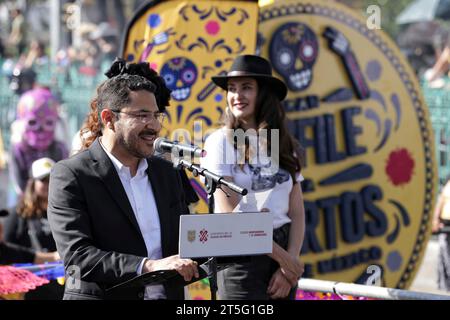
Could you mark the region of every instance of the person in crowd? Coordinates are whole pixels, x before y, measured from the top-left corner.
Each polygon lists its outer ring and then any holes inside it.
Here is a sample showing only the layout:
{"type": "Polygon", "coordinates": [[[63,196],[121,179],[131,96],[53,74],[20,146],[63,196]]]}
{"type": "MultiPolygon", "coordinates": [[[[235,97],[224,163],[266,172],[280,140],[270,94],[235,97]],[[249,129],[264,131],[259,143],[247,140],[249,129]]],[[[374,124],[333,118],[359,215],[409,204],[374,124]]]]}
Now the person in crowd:
{"type": "Polygon", "coordinates": [[[438,259],[438,266],[437,270],[438,276],[437,280],[438,282],[438,289],[450,292],[450,237],[448,231],[443,229],[450,229],[450,180],[448,180],[442,190],[435,208],[432,225],[432,229],[433,233],[438,233],[439,252],[438,259]]]}
{"type": "Polygon", "coordinates": [[[450,56],[450,46],[448,45],[447,45],[437,59],[435,63],[432,68],[426,71],[424,75],[425,80],[429,81],[430,83],[434,81],[443,76],[446,76],[449,70],[450,56]]]}
{"type": "Polygon", "coordinates": [[[15,67],[12,73],[9,77],[10,79],[9,88],[19,97],[26,92],[33,89],[37,87],[36,80],[37,76],[35,71],[31,68],[27,68],[15,67]]]}
{"type": "MultiPolygon", "coordinates": [[[[51,169],[55,162],[49,158],[42,158],[33,162],[31,168],[31,175],[27,182],[25,191],[16,207],[11,212],[6,219],[4,225],[4,240],[9,243],[31,249],[35,252],[40,252],[47,253],[47,261],[56,261],[60,260],[59,254],[56,250],[56,245],[51,232],[47,218],[48,192],[48,182],[51,169]]],[[[29,300],[42,299],[62,299],[63,287],[54,280],[48,284],[31,291],[25,295],[25,299],[29,300]]]]}
{"type": "MultiPolygon", "coordinates": [[[[272,67],[266,59],[252,55],[237,56],[226,76],[216,76],[212,78],[213,82],[226,91],[227,105],[224,115],[224,126],[208,136],[205,142],[206,157],[201,159],[201,166],[247,189],[250,193],[271,190],[262,211],[269,211],[273,215],[274,231],[273,252],[268,255],[254,256],[247,262],[237,264],[223,271],[218,283],[219,296],[223,299],[294,299],[298,280],[303,272],[303,264],[299,259],[305,229],[303,199],[300,183],[303,179],[301,172],[301,152],[299,143],[288,133],[285,113],[281,103],[287,93],[287,87],[282,81],[272,76],[272,67]],[[233,137],[239,129],[257,138],[257,146],[249,140],[248,147],[238,145],[233,137]],[[261,155],[255,150],[270,150],[276,143],[279,148],[279,154],[272,153],[266,161],[261,161],[261,155]],[[272,141],[270,137],[275,131],[279,131],[279,141],[272,141]],[[269,138],[264,138],[260,134],[262,129],[268,130],[269,138]]],[[[215,203],[215,212],[231,213],[241,200],[240,196],[223,186],[223,190],[218,188],[214,193],[215,203]]]]}
{"type": "Polygon", "coordinates": [[[11,146],[10,177],[18,195],[22,194],[28,181],[30,168],[32,163],[39,158],[48,157],[56,161],[62,160],[68,156],[68,150],[64,143],[55,138],[55,131],[59,118],[58,110],[59,104],[54,95],[46,88],[35,88],[24,93],[19,100],[17,110],[17,120],[12,126],[12,137],[19,137],[17,141],[13,140],[11,146]]]}
{"type": "MultiPolygon", "coordinates": [[[[0,36],[0,59],[3,59],[5,56],[5,48],[3,42],[3,40],[0,36]]],[[[0,27],[0,31],[2,31],[1,29],[0,27]]]]}
{"type": "Polygon", "coordinates": [[[6,168],[6,153],[4,147],[3,138],[0,130],[0,172],[6,168]]]}
{"type": "Polygon", "coordinates": [[[49,58],[46,53],[45,50],[45,46],[43,42],[41,41],[36,40],[32,40],[30,43],[28,52],[27,52],[26,56],[24,56],[22,64],[24,68],[31,68],[34,66],[40,67],[44,66],[48,66],[49,62],[49,58]]]}
{"type": "Polygon", "coordinates": [[[89,39],[95,42],[98,46],[99,50],[98,60],[98,64],[101,68],[101,64],[109,62],[109,64],[115,59],[118,50],[117,45],[118,39],[117,35],[117,31],[109,22],[103,22],[98,25],[96,29],[89,34],[89,39]]]}
{"type": "Polygon", "coordinates": [[[98,74],[100,67],[100,49],[98,44],[90,39],[86,39],[82,42],[77,61],[78,69],[78,73],[82,75],[89,76],[95,76],[98,74]]]}
{"type": "Polygon", "coordinates": [[[8,44],[16,50],[16,54],[19,56],[23,54],[26,48],[27,43],[26,38],[27,28],[25,18],[20,8],[13,8],[11,11],[11,31],[8,38],[8,44]]]}
{"type": "MultiPolygon", "coordinates": [[[[36,251],[30,248],[11,243],[4,241],[3,232],[3,225],[0,221],[0,265],[6,265],[16,263],[27,263],[42,264],[46,262],[53,262],[59,260],[59,256],[53,252],[48,252],[36,251]]],[[[10,211],[3,209],[0,212],[0,218],[7,216],[10,211]]]]}
{"type": "Polygon", "coordinates": [[[107,73],[109,79],[98,86],[96,96],[92,102],[88,123],[89,133],[88,148],[63,161],[58,162],[52,170],[50,181],[48,217],[58,250],[64,261],[66,272],[76,270],[78,285],[66,286],[64,299],[184,299],[184,287],[174,282],[166,282],[161,285],[112,289],[117,285],[130,280],[141,274],[161,270],[174,270],[187,281],[199,276],[196,262],[189,259],[181,259],[178,254],[179,218],[181,214],[189,214],[186,195],[191,192],[183,182],[179,171],[168,161],[153,156],[153,144],[161,129],[169,96],[159,103],[154,96],[162,97],[157,91],[171,92],[166,88],[159,87],[145,77],[142,64],[128,64],[123,61],[115,61],[107,73]]]}
{"type": "Polygon", "coordinates": [[[10,243],[6,242],[2,239],[3,226],[0,222],[0,265],[7,265],[17,263],[31,263],[39,265],[48,262],[55,262],[56,253],[52,253],[36,251],[32,249],[10,243]]]}

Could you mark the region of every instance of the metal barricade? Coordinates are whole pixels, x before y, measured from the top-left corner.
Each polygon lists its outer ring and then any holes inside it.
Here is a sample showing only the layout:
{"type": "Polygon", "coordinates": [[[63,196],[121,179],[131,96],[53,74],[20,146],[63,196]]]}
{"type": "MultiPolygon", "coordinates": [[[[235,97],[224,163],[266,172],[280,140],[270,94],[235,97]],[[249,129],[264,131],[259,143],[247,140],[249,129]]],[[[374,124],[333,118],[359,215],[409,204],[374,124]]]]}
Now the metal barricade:
{"type": "Polygon", "coordinates": [[[321,280],[311,279],[301,279],[297,282],[300,290],[307,291],[329,293],[333,293],[341,296],[344,295],[386,300],[450,300],[450,295],[444,295],[421,292],[396,289],[390,288],[356,284],[321,280]]]}

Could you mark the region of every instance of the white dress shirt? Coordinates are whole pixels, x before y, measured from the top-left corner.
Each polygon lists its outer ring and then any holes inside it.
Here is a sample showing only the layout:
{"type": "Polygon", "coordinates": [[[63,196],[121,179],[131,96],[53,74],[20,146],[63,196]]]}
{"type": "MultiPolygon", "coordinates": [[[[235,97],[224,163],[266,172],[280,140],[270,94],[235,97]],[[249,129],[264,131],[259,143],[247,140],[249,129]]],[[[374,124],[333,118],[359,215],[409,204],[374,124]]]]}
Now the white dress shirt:
{"type": "MultiPolygon", "coordinates": [[[[160,222],[155,199],[150,181],[147,174],[148,164],[146,159],[141,159],[135,177],[131,176],[130,168],[125,166],[101,144],[103,149],[111,160],[118,174],[134,213],[137,221],[146,246],[149,259],[156,260],[162,258],[161,235],[160,222]]],[[[146,286],[144,300],[162,299],[166,299],[165,291],[163,285],[146,286]]],[[[137,271],[138,274],[142,274],[142,270],[145,260],[144,258],[137,271]]]]}

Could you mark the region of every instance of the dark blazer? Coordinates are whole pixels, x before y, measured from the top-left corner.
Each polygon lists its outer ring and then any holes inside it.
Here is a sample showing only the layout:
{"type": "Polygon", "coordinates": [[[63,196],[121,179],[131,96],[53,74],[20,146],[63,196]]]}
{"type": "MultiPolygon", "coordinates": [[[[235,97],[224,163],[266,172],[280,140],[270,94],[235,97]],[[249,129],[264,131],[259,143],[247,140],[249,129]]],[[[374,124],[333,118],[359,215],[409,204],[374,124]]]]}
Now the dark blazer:
{"type": "Polygon", "coordinates": [[[18,245],[0,241],[0,265],[3,265],[17,263],[32,263],[35,258],[35,251],[29,248],[23,247],[18,245]]]}
{"type": "MultiPolygon", "coordinates": [[[[72,274],[77,279],[79,273],[80,283],[73,282],[70,286],[66,285],[64,299],[142,299],[144,295],[144,287],[118,290],[108,293],[106,289],[137,276],[138,267],[147,253],[146,247],[133,211],[119,177],[111,161],[97,139],[90,148],[68,159],[58,162],[53,168],[50,176],[48,218],[58,251],[63,259],[66,271],[66,277],[72,274]]],[[[179,215],[189,213],[179,171],[175,170],[170,162],[156,157],[147,159],[149,165],[148,174],[152,186],[160,220],[163,258],[178,253],[179,215]]],[[[165,284],[167,299],[183,299],[185,294],[182,287],[165,284]]]]}
{"type": "Polygon", "coordinates": [[[56,251],[56,247],[45,213],[43,218],[38,218],[26,219],[21,217],[17,212],[16,208],[10,210],[10,213],[4,223],[4,241],[12,243],[25,247],[32,248],[37,251],[42,251],[51,252],[56,251]],[[34,232],[34,236],[30,235],[34,232]]]}

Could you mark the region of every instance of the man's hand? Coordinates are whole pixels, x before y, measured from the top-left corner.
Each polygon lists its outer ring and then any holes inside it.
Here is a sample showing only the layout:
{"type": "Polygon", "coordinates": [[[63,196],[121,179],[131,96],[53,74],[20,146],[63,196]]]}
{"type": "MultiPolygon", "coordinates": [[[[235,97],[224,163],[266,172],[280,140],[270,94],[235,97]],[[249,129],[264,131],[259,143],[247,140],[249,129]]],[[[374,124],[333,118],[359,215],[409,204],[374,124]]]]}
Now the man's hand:
{"type": "Polygon", "coordinates": [[[190,259],[181,259],[178,255],[174,255],[169,257],[158,260],[146,260],[144,264],[142,272],[145,273],[161,270],[175,270],[183,277],[185,281],[190,281],[193,277],[198,278],[199,274],[197,264],[198,263],[190,259]]]}

